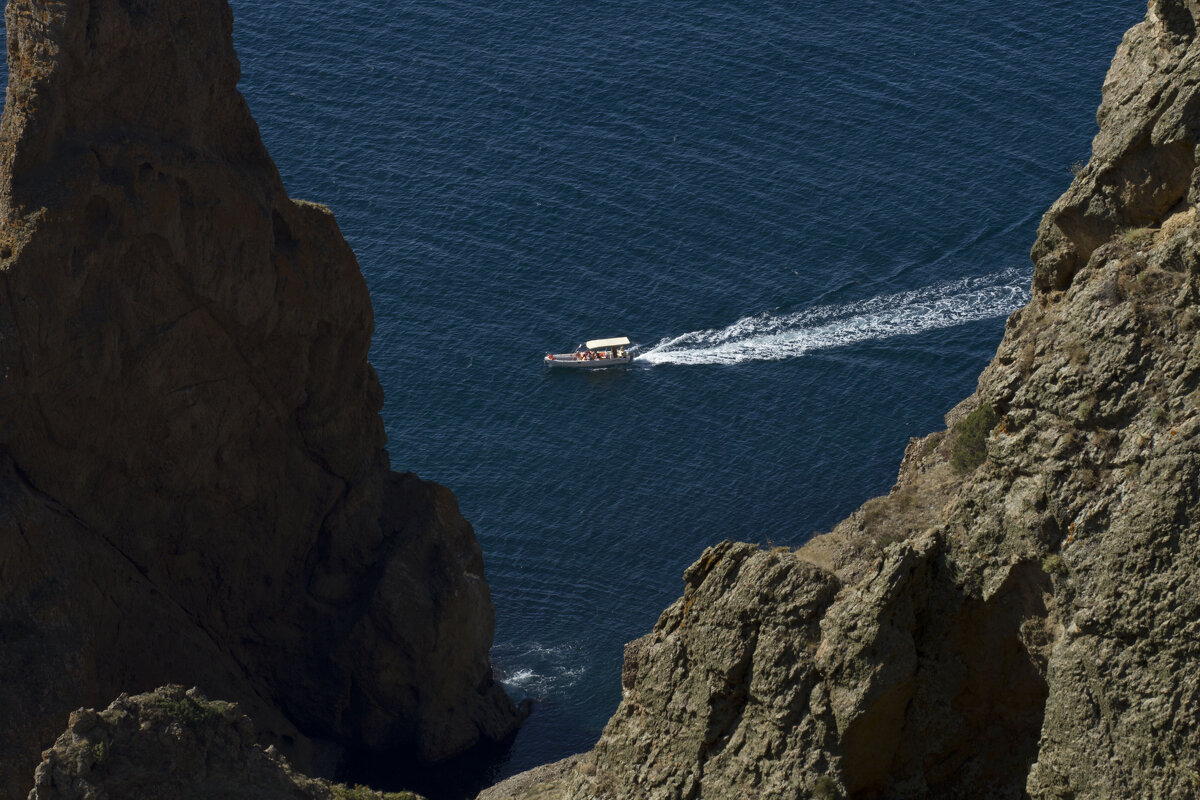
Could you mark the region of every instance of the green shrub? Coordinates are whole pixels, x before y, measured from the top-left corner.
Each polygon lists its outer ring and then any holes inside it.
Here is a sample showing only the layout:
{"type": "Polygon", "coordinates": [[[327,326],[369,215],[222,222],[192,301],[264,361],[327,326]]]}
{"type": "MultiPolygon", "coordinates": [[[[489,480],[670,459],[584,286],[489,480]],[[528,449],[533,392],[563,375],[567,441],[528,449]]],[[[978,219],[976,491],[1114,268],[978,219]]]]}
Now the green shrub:
{"type": "Polygon", "coordinates": [[[220,701],[208,701],[200,702],[187,695],[177,700],[165,698],[157,701],[156,706],[169,720],[191,728],[195,728],[222,717],[227,705],[220,701]]]}
{"type": "Polygon", "coordinates": [[[380,792],[361,785],[350,786],[335,783],[330,785],[334,799],[343,800],[422,800],[421,796],[408,792],[393,793],[389,792],[380,792]]]}
{"type": "Polygon", "coordinates": [[[828,775],[823,775],[814,782],[812,796],[814,800],[837,800],[840,796],[836,781],[828,775]]]}
{"type": "Polygon", "coordinates": [[[1054,553],[1043,556],[1042,561],[1042,565],[1043,571],[1049,575],[1060,576],[1066,575],[1068,570],[1065,563],[1059,554],[1054,553]]]}
{"type": "Polygon", "coordinates": [[[1148,245],[1152,242],[1154,234],[1154,229],[1143,227],[1127,228],[1120,232],[1120,240],[1126,245],[1133,248],[1140,248],[1148,245]]]}
{"type": "Polygon", "coordinates": [[[350,786],[335,783],[332,787],[334,795],[339,800],[375,800],[376,795],[365,787],[360,785],[350,786]]]}
{"type": "Polygon", "coordinates": [[[957,427],[958,435],[952,450],[951,463],[955,470],[962,475],[972,471],[986,460],[987,450],[986,440],[989,433],[999,423],[999,418],[992,405],[984,404],[970,413],[957,427]]]}
{"type": "Polygon", "coordinates": [[[1076,410],[1076,419],[1082,423],[1086,423],[1091,417],[1096,408],[1097,398],[1089,396],[1081,400],[1076,410]]]}

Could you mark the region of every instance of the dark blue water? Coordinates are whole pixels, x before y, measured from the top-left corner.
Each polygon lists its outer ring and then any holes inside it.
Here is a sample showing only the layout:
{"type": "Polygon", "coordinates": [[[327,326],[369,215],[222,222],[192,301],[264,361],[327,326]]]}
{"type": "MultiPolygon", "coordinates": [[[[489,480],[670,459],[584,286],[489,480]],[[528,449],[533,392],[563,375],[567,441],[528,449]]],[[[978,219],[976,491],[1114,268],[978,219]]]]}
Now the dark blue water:
{"type": "Polygon", "coordinates": [[[809,2],[442,0],[233,0],[245,93],[292,195],[330,204],[357,253],[373,294],[377,326],[372,358],[384,385],[392,464],[453,487],[482,542],[497,612],[495,660],[513,694],[540,701],[499,775],[589,748],[618,702],[622,644],[649,630],[661,610],[681,593],[681,571],[708,546],[726,538],[798,545],[892,484],[907,438],[939,428],[942,414],[969,392],[1000,338],[1005,315],[1026,300],[1028,253],[1040,214],[1069,182],[1072,163],[1087,159],[1103,77],[1122,32],[1144,14],[1145,2],[895,0],[840,4],[809,2]],[[620,374],[550,374],[540,357],[591,337],[627,335],[641,345],[642,365],[620,374]]]}

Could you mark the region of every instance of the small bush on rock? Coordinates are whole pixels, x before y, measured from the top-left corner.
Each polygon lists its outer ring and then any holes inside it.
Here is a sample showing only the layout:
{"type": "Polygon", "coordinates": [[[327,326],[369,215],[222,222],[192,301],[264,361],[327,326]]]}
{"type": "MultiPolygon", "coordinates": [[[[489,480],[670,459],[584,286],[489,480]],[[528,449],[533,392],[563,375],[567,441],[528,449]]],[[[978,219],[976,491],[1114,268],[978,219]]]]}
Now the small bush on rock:
{"type": "Polygon", "coordinates": [[[361,785],[350,786],[342,784],[331,784],[332,796],[338,800],[422,800],[421,796],[408,792],[393,793],[377,791],[361,785]]]}
{"type": "Polygon", "coordinates": [[[951,457],[951,463],[955,470],[961,474],[971,472],[985,460],[987,453],[986,439],[989,433],[1000,420],[992,405],[984,404],[970,413],[958,426],[958,437],[954,444],[951,457]]]}
{"type": "Polygon", "coordinates": [[[1065,576],[1068,571],[1067,567],[1061,556],[1055,552],[1042,557],[1042,565],[1043,571],[1052,576],[1065,576]]]}
{"type": "Polygon", "coordinates": [[[814,784],[813,789],[813,800],[838,800],[840,793],[836,781],[827,774],[818,778],[814,784]]]}
{"type": "Polygon", "coordinates": [[[1137,227],[1133,228],[1127,228],[1120,233],[1120,238],[1123,243],[1129,247],[1137,249],[1145,247],[1152,243],[1154,235],[1154,229],[1143,227],[1137,227]]]}
{"type": "Polygon", "coordinates": [[[221,717],[228,704],[219,701],[197,700],[189,696],[184,696],[178,699],[163,698],[157,702],[157,707],[169,720],[194,729],[221,717]]]}

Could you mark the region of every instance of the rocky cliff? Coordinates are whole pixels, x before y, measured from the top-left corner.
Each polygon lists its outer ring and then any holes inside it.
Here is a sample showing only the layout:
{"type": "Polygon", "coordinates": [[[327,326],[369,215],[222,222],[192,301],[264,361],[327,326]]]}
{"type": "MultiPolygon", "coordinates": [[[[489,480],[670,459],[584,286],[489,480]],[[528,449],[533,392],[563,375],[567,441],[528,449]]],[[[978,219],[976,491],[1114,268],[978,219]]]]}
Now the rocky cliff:
{"type": "Polygon", "coordinates": [[[9,0],[6,13],[10,76],[0,134],[0,719],[0,797],[23,797],[39,755],[78,706],[101,706],[120,693],[181,681],[242,704],[264,734],[305,767],[313,765],[315,739],[366,750],[402,747],[436,760],[512,730],[519,715],[492,677],[487,659],[493,616],[479,546],[449,490],[390,470],[380,417],[381,389],[366,356],[374,322],[365,283],[330,211],[319,205],[289,199],[236,84],[240,75],[227,0],[9,0]]]}
{"type": "Polygon", "coordinates": [[[709,549],[686,574],[684,595],[625,654],[622,702],[591,753],[493,788],[487,798],[907,798],[940,797],[1039,798],[1194,797],[1200,794],[1200,637],[1200,249],[1198,145],[1200,141],[1200,7],[1191,0],[1152,0],[1146,19],[1126,34],[1105,83],[1092,159],[1046,215],[1037,234],[1033,301],[1008,320],[1003,341],[972,396],[947,416],[947,430],[910,443],[895,488],[797,551],[725,543],[709,549]]]}
{"type": "Polygon", "coordinates": [[[43,755],[28,800],[90,800],[103,797],[213,800],[217,798],[254,798],[258,800],[423,800],[409,792],[383,794],[358,785],[353,787],[307,777],[295,771],[275,747],[258,745],[255,725],[236,704],[207,698],[199,690],[170,686],[136,696],[121,695],[104,710],[80,709],[71,714],[66,730],[43,755]]]}

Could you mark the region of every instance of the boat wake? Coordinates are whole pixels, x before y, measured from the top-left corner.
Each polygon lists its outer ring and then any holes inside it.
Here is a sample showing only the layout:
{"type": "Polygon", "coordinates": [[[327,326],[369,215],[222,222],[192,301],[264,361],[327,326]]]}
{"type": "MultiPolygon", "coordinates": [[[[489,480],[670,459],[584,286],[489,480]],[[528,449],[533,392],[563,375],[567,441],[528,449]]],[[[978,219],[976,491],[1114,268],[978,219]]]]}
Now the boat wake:
{"type": "Polygon", "coordinates": [[[696,331],[663,340],[636,356],[639,364],[722,365],[795,358],[808,352],[946,328],[974,321],[1007,315],[1029,302],[1029,276],[1014,268],[989,276],[966,279],[839,306],[824,306],[782,315],[766,312],[738,320],[725,328],[696,331]]]}

